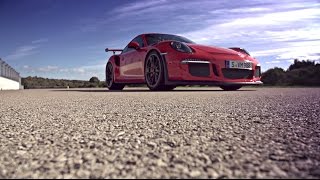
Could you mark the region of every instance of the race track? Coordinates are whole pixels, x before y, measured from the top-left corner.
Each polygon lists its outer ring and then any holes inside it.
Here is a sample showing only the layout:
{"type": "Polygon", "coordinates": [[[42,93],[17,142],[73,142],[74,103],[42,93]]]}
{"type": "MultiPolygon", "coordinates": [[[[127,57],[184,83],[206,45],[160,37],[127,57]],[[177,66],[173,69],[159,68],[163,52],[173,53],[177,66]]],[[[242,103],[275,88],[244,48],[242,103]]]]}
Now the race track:
{"type": "Polygon", "coordinates": [[[170,92],[152,92],[144,88],[128,88],[121,92],[117,91],[111,92],[104,89],[60,89],[36,90],[0,91],[0,178],[191,178],[320,178],[320,88],[243,88],[239,91],[228,92],[222,91],[218,88],[186,88],[182,87],[170,92]]]}

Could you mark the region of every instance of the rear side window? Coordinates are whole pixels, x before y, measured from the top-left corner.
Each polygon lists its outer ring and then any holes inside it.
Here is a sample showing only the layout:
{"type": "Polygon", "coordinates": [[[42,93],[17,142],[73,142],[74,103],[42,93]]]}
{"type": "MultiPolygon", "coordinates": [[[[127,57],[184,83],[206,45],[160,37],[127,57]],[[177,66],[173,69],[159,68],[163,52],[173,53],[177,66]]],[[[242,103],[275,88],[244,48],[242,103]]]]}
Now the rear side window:
{"type": "Polygon", "coordinates": [[[128,52],[134,49],[131,48],[128,48],[128,44],[124,49],[121,54],[128,52]]]}

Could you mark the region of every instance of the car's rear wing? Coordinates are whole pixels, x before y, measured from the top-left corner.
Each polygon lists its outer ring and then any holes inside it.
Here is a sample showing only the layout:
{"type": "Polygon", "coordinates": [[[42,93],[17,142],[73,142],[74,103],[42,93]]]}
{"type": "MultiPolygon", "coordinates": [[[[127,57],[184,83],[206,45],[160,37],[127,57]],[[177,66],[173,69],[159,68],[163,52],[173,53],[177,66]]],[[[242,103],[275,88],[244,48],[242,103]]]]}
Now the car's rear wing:
{"type": "Polygon", "coordinates": [[[116,51],[121,52],[124,50],[120,49],[111,49],[107,48],[106,47],[105,52],[113,51],[113,54],[115,54],[115,52],[118,52],[116,51]]]}

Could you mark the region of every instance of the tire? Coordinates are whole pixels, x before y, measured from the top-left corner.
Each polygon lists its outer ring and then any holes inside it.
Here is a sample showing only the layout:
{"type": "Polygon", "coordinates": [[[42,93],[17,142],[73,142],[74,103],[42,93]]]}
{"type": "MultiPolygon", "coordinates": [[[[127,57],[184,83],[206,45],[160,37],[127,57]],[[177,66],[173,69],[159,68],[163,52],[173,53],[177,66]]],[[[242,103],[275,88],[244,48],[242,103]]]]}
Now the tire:
{"type": "Polygon", "coordinates": [[[118,84],[114,82],[114,72],[113,65],[110,63],[108,63],[106,67],[106,85],[109,90],[121,90],[123,89],[125,85],[123,84],[118,84]]]}
{"type": "Polygon", "coordinates": [[[225,91],[235,91],[241,88],[243,86],[239,85],[231,85],[227,86],[221,86],[219,87],[225,91]]]}
{"type": "Polygon", "coordinates": [[[155,91],[165,90],[165,87],[163,82],[164,80],[164,68],[159,55],[154,51],[147,56],[144,69],[145,75],[145,80],[147,85],[150,90],[155,91]]]}
{"type": "Polygon", "coordinates": [[[164,90],[169,91],[171,91],[177,87],[173,85],[166,85],[164,88],[164,90]]]}

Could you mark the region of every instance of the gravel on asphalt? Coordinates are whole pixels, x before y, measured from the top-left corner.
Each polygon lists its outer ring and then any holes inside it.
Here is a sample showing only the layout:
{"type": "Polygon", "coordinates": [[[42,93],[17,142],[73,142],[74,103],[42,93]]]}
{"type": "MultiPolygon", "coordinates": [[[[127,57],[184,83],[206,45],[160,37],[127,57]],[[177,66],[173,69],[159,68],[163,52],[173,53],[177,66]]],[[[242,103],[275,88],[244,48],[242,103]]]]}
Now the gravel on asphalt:
{"type": "Polygon", "coordinates": [[[238,91],[222,91],[218,88],[186,88],[182,87],[170,92],[152,92],[144,88],[127,88],[123,91],[108,91],[104,89],[61,89],[0,91],[0,178],[320,178],[320,88],[243,88],[238,91]]]}

